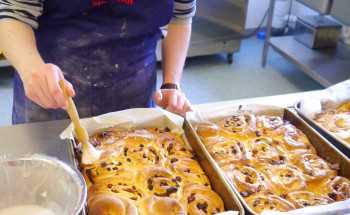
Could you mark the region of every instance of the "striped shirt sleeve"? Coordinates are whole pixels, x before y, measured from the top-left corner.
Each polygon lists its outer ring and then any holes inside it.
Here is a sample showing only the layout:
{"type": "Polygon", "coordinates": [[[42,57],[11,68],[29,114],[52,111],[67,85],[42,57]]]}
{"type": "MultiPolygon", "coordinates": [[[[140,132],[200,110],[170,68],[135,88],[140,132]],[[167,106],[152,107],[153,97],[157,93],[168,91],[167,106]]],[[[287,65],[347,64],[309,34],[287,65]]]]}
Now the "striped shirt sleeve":
{"type": "Polygon", "coordinates": [[[42,14],[43,8],[43,1],[45,0],[0,0],[0,21],[4,19],[15,19],[23,22],[27,24],[33,28],[37,28],[38,27],[37,18],[42,14]]]}
{"type": "Polygon", "coordinates": [[[196,9],[196,0],[174,0],[174,10],[173,17],[171,21],[171,23],[175,23],[182,24],[191,23],[192,21],[192,17],[194,16],[196,9]]]}

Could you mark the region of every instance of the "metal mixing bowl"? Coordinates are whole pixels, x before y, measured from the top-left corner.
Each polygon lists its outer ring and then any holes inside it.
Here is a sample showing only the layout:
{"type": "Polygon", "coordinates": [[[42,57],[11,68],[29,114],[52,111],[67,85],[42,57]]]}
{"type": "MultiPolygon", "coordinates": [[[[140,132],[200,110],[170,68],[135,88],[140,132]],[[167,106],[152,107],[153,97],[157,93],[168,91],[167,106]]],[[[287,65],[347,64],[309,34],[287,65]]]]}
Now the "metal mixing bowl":
{"type": "Polygon", "coordinates": [[[21,205],[38,205],[48,209],[58,215],[76,215],[80,213],[85,203],[87,192],[85,181],[81,174],[76,168],[65,163],[55,158],[40,154],[29,154],[24,156],[12,155],[0,155],[0,209],[21,205]]]}

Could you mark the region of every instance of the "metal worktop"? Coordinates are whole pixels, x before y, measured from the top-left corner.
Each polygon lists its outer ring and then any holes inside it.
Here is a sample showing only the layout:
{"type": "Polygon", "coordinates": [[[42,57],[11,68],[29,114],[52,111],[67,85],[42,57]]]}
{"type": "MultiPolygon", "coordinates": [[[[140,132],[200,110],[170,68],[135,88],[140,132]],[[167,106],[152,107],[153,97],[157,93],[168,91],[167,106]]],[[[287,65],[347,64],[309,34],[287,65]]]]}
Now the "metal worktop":
{"type": "MultiPolygon", "coordinates": [[[[67,128],[70,123],[70,120],[58,120],[54,121],[8,126],[0,127],[0,154],[5,154],[12,153],[16,154],[41,153],[55,157],[67,163],[71,164],[72,162],[70,155],[70,148],[68,145],[68,141],[62,140],[59,136],[63,130],[67,128]]],[[[264,97],[231,101],[226,101],[214,103],[206,104],[194,105],[194,108],[199,107],[202,105],[223,105],[227,103],[237,102],[244,103],[253,103],[269,105],[276,105],[286,107],[291,107],[304,96],[313,95],[319,91],[312,91],[310,92],[289,94],[276,96],[264,97]]]]}
{"type": "Polygon", "coordinates": [[[284,36],[282,37],[272,37],[269,42],[270,46],[276,51],[296,65],[299,68],[308,75],[323,86],[328,87],[346,80],[350,79],[350,73],[348,72],[350,67],[350,48],[339,41],[337,47],[317,49],[311,49],[306,46],[295,39],[291,36],[284,36]]]}
{"type": "Polygon", "coordinates": [[[19,125],[0,127],[0,154],[17,154],[38,153],[42,153],[51,156],[55,157],[67,163],[71,164],[70,155],[69,149],[67,141],[60,139],[59,135],[64,129],[68,127],[70,120],[60,120],[56,121],[52,121],[46,122],[25,124],[19,125]]]}
{"type": "MultiPolygon", "coordinates": [[[[207,0],[199,0],[196,4],[196,13],[193,18],[191,39],[187,55],[187,57],[226,53],[228,62],[232,63],[234,53],[239,52],[242,40],[244,36],[248,5],[248,0],[223,0],[219,1],[207,0]]],[[[162,59],[160,42],[159,41],[156,51],[158,60],[162,59]]]]}

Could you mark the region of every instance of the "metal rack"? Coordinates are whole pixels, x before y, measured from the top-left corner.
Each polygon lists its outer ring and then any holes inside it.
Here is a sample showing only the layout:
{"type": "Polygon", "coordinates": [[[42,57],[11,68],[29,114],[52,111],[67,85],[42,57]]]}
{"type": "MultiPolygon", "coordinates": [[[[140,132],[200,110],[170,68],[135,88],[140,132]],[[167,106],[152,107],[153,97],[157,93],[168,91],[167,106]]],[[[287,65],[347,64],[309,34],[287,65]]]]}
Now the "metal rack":
{"type": "Polygon", "coordinates": [[[297,67],[323,86],[328,87],[337,83],[350,79],[349,67],[350,69],[350,47],[349,47],[341,42],[338,42],[336,47],[317,49],[312,49],[296,40],[291,36],[271,37],[272,21],[273,11],[275,3],[275,0],[270,0],[269,13],[267,23],[266,37],[264,43],[262,62],[262,66],[265,67],[267,62],[268,47],[270,46],[277,52],[295,64],[297,67]]]}

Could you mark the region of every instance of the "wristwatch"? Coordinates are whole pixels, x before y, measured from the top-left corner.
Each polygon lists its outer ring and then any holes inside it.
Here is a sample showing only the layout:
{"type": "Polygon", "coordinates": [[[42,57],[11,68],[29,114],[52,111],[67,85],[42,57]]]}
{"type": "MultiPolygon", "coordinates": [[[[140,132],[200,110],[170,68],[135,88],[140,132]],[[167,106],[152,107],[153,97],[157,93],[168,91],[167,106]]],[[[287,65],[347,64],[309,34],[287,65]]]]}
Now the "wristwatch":
{"type": "Polygon", "coordinates": [[[164,83],[166,84],[162,84],[160,88],[161,89],[175,89],[181,91],[182,91],[179,84],[173,83],[164,83]]]}

